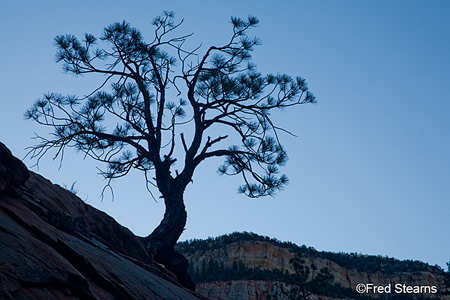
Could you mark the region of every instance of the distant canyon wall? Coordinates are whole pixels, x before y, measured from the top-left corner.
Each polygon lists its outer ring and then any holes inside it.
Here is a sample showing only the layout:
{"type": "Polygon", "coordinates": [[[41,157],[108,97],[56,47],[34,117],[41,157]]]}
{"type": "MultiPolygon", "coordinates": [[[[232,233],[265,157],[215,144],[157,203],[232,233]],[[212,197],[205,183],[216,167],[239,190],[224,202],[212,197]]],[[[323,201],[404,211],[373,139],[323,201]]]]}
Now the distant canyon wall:
{"type": "MultiPolygon", "coordinates": [[[[282,272],[294,273],[294,268],[289,262],[295,255],[290,249],[278,246],[266,241],[238,241],[212,248],[185,254],[188,260],[193,264],[192,268],[200,269],[211,261],[225,268],[232,268],[238,264],[243,264],[247,268],[255,268],[265,270],[278,270],[282,272]]],[[[371,283],[376,286],[380,285],[385,286],[390,284],[393,286],[398,283],[410,286],[435,286],[440,293],[446,290],[443,277],[439,273],[426,270],[411,272],[393,272],[388,274],[380,272],[365,272],[343,267],[337,263],[331,260],[311,255],[304,255],[305,264],[309,266],[313,264],[319,269],[326,267],[334,277],[334,284],[354,291],[359,283],[371,283]]],[[[228,280],[224,281],[216,281],[197,284],[196,292],[212,300],[232,299],[251,300],[267,299],[267,296],[277,291],[282,283],[270,280],[228,280]]],[[[449,300],[450,296],[439,293],[439,298],[449,300]]],[[[377,297],[382,294],[364,294],[371,297],[377,297]]],[[[425,296],[438,297],[437,293],[425,296]]]]}

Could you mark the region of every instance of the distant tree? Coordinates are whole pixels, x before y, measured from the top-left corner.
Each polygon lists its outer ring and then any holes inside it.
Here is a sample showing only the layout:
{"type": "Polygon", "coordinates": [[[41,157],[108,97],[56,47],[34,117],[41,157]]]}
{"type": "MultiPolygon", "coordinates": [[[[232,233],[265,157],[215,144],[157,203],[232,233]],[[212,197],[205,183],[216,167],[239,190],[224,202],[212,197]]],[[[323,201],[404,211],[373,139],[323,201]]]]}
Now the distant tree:
{"type": "Polygon", "coordinates": [[[450,261],[446,263],[447,267],[447,271],[443,273],[444,284],[447,289],[450,289],[450,261]]]}
{"type": "Polygon", "coordinates": [[[291,274],[287,274],[286,277],[285,282],[287,286],[279,285],[280,289],[268,297],[268,299],[278,299],[301,300],[309,300],[313,294],[320,294],[329,284],[333,282],[334,276],[329,272],[328,268],[322,268],[319,270],[313,263],[309,266],[305,264],[304,258],[300,255],[296,253],[295,257],[290,260],[290,262],[293,267],[295,272],[291,274]]]}
{"type": "Polygon", "coordinates": [[[226,159],[219,169],[220,174],[243,176],[243,183],[237,191],[251,197],[270,195],[283,188],[288,181],[286,175],[279,175],[279,167],[285,164],[287,155],[279,140],[279,132],[289,132],[276,126],[270,116],[271,111],[316,101],[313,94],[309,92],[304,79],[281,74],[264,76],[257,72],[250,54],[260,40],[247,37],[247,31],[258,24],[258,19],[250,15],[247,20],[231,17],[232,33],[228,42],[221,46],[211,46],[200,55],[200,46],[194,49],[186,49],[185,42],[191,35],[175,35],[183,21],[175,24],[173,12],[166,12],[152,21],[155,28],[153,41],[145,42],[140,31],[124,21],[112,24],[104,29],[100,40],[88,33],[81,41],[72,35],[61,35],[54,38],[57,49],[56,60],[63,63],[63,70],[71,75],[104,74],[104,81],[84,97],[54,93],[47,93],[25,112],[25,117],[54,129],[51,137],[35,136],[40,141],[30,149],[31,156],[38,160],[52,148],[56,150],[55,158],[62,157],[65,149],[71,147],[108,166],[100,173],[109,181],[126,175],[134,168],[144,173],[148,189],[152,185],[158,189],[164,201],[166,210],[160,225],[143,240],[157,260],[180,276],[187,268],[187,260],[172,249],[184,230],[187,216],[183,198],[184,191],[193,178],[194,171],[201,162],[214,157],[222,157],[226,159]],[[105,43],[106,47],[97,46],[98,41],[105,43]]]}

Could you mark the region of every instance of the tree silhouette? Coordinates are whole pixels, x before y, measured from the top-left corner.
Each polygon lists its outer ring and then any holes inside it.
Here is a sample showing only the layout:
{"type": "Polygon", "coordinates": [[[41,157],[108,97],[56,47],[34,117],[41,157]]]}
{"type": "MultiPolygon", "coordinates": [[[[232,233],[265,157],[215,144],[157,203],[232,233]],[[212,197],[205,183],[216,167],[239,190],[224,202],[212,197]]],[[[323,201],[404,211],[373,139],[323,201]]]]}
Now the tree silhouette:
{"type": "Polygon", "coordinates": [[[223,157],[226,161],[218,168],[221,174],[243,176],[243,183],[237,191],[251,197],[272,195],[289,181],[285,175],[279,175],[279,167],[285,164],[287,156],[278,138],[280,132],[289,132],[275,125],[270,116],[270,111],[315,101],[313,94],[309,92],[304,79],[281,75],[262,75],[258,73],[250,55],[254,47],[260,43],[258,39],[247,37],[247,31],[258,24],[258,19],[250,15],[247,20],[231,17],[232,31],[231,38],[222,46],[212,46],[200,55],[200,46],[189,50],[184,44],[191,35],[175,35],[183,21],[175,24],[173,12],[165,12],[153,20],[155,38],[149,43],[145,42],[140,31],[125,22],[115,23],[105,28],[99,40],[89,33],[81,41],[72,35],[60,35],[55,38],[57,62],[62,62],[64,71],[72,75],[103,74],[105,78],[98,87],[83,97],[50,93],[37,100],[25,113],[26,118],[53,128],[51,137],[35,136],[40,141],[30,149],[31,156],[38,160],[52,148],[56,150],[55,158],[62,157],[65,149],[71,147],[108,166],[100,173],[109,181],[127,175],[133,168],[142,171],[147,181],[147,188],[156,187],[164,200],[166,211],[160,225],[143,240],[156,259],[180,277],[187,268],[187,260],[172,249],[185,227],[187,217],[183,197],[186,186],[192,181],[195,168],[208,158],[223,157]],[[97,43],[104,43],[106,47],[99,47],[97,43]]]}

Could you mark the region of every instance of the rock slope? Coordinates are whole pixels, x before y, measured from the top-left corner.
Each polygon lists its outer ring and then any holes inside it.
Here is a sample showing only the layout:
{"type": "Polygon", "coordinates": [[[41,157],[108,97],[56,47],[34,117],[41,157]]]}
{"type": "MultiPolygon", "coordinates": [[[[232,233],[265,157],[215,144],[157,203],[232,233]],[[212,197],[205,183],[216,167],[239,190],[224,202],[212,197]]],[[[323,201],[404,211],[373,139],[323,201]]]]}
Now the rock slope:
{"type": "Polygon", "coordinates": [[[177,283],[172,274],[154,262],[140,241],[132,232],[118,224],[113,218],[87,204],[65,189],[53,184],[39,175],[28,171],[21,161],[14,157],[4,144],[0,143],[0,299],[30,300],[41,299],[125,300],[138,299],[205,299],[187,290],[177,283]]]}

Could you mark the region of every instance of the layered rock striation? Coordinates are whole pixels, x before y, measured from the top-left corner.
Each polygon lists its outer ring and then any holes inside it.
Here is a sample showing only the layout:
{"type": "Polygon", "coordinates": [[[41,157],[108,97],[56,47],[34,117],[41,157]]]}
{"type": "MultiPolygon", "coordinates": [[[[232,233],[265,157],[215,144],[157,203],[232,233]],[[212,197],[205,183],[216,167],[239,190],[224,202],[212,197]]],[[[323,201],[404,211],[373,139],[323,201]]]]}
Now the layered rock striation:
{"type": "Polygon", "coordinates": [[[145,299],[202,299],[204,298],[187,290],[177,283],[173,275],[155,262],[138,238],[130,231],[116,222],[112,217],[88,205],[73,194],[65,189],[52,183],[39,175],[28,171],[21,161],[14,157],[4,144],[0,144],[0,299],[30,300],[37,299],[67,299],[99,300],[114,299],[118,300],[145,299]]]}
{"type": "Polygon", "coordinates": [[[212,300],[238,299],[243,300],[253,300],[268,299],[271,294],[273,299],[285,299],[273,296],[279,294],[281,288],[290,288],[285,285],[286,274],[293,274],[295,270],[290,260],[299,255],[304,259],[304,264],[312,270],[313,264],[317,271],[326,267],[333,276],[333,281],[322,294],[315,294],[312,298],[356,299],[365,296],[373,298],[384,298],[401,297],[405,299],[431,298],[450,299],[449,286],[449,280],[450,274],[435,266],[431,266],[420,261],[401,261],[387,257],[339,253],[319,252],[312,248],[304,246],[300,247],[290,243],[285,243],[252,234],[237,233],[209,240],[198,240],[179,244],[177,250],[183,254],[191,262],[190,271],[192,276],[197,282],[196,291],[212,300]],[[357,284],[368,283],[378,286],[392,285],[391,294],[371,293],[358,294],[356,290],[357,284]],[[437,293],[397,293],[393,291],[395,284],[417,287],[436,287],[437,293]]]}

